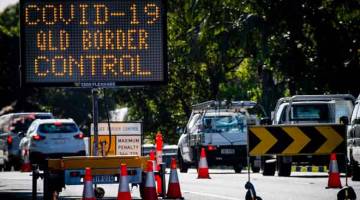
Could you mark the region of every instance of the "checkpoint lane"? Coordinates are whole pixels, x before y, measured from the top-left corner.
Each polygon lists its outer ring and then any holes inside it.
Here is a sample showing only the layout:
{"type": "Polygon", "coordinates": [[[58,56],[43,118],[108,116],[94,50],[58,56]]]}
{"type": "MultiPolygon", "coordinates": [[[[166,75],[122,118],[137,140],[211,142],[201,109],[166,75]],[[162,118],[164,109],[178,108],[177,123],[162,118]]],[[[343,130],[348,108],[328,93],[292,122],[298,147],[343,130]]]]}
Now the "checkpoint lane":
{"type": "MultiPolygon", "coordinates": [[[[291,200],[301,200],[306,199],[308,200],[335,199],[339,189],[324,189],[327,185],[327,173],[294,172],[291,177],[265,177],[260,174],[251,174],[251,180],[255,187],[257,193],[262,199],[291,200]]],[[[244,187],[247,180],[247,175],[244,170],[242,174],[235,174],[232,170],[210,169],[210,175],[211,179],[197,179],[197,174],[195,169],[190,169],[188,173],[184,174],[178,172],[182,193],[185,199],[194,200],[227,200],[244,199],[246,191],[244,187]]],[[[10,172],[0,172],[0,199],[31,199],[31,178],[30,173],[10,172]]],[[[60,195],[60,199],[66,200],[75,199],[80,199],[82,192],[82,186],[68,186],[60,195]]],[[[118,185],[101,185],[106,190],[105,199],[116,199],[118,185]]],[[[360,182],[354,182],[350,180],[348,185],[352,186],[359,197],[360,186],[360,182]]],[[[140,199],[138,190],[135,186],[132,190],[132,195],[133,199],[140,199]]],[[[39,180],[38,185],[39,199],[42,199],[42,181],[39,180]]],[[[344,186],[345,180],[342,176],[341,181],[344,186]]]]}

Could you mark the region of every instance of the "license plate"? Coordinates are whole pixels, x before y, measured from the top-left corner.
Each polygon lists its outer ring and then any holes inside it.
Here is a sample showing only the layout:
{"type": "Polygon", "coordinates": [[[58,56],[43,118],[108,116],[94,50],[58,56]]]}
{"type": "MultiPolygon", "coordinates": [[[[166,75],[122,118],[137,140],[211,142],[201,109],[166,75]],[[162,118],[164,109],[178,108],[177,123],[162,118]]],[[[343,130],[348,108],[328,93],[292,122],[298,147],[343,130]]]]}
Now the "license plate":
{"type": "Polygon", "coordinates": [[[235,149],[221,149],[221,154],[235,154],[235,149]]]}
{"type": "Polygon", "coordinates": [[[55,139],[55,144],[64,144],[65,142],[65,140],[63,139],[57,139],[56,141],[55,139]]]}
{"type": "Polygon", "coordinates": [[[111,175],[97,175],[93,177],[93,182],[96,183],[111,183],[115,182],[115,176],[111,175]]]}

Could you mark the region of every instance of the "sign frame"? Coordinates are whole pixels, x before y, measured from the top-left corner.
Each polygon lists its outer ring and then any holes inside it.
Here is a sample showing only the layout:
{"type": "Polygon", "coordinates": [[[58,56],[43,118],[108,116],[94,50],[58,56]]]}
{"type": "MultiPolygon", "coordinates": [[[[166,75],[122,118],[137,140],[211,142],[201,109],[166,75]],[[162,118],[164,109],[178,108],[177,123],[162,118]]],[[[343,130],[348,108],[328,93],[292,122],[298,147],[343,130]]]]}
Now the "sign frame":
{"type": "MultiPolygon", "coordinates": [[[[161,11],[162,35],[163,44],[162,45],[163,66],[160,67],[163,69],[163,80],[149,81],[145,80],[141,81],[106,81],[105,79],[100,82],[75,82],[77,81],[69,82],[27,82],[26,70],[27,66],[25,57],[26,53],[26,46],[24,24],[24,19],[25,15],[23,11],[24,5],[27,0],[20,0],[19,4],[20,12],[20,62],[20,87],[48,87],[79,88],[112,88],[128,86],[135,86],[160,85],[166,85],[168,82],[168,57],[167,53],[168,49],[167,40],[168,40],[167,29],[167,0],[160,0],[161,4],[161,11]]],[[[42,3],[47,2],[55,3],[59,2],[60,3],[64,1],[60,0],[41,0],[42,3]]],[[[97,0],[83,0],[83,1],[101,3],[111,1],[109,0],[101,0],[100,2],[97,0]]]]}
{"type": "MultiPolygon", "coordinates": [[[[114,134],[112,131],[111,137],[113,137],[116,139],[111,143],[115,145],[115,154],[116,156],[118,143],[117,142],[119,137],[132,136],[139,136],[140,138],[140,155],[142,156],[144,153],[143,146],[144,140],[143,123],[141,122],[132,121],[128,122],[112,121],[110,121],[110,127],[112,123],[113,124],[136,124],[140,126],[140,135],[138,134],[124,134],[118,135],[120,134],[114,134]]],[[[91,124],[90,127],[89,141],[91,142],[93,137],[94,137],[93,130],[93,124],[91,124]]],[[[108,137],[109,137],[109,134],[100,134],[97,136],[108,137]]],[[[93,153],[92,145],[89,145],[89,152],[93,153]]],[[[104,124],[106,127],[108,122],[104,121],[99,123],[100,124],[104,124]]]]}
{"type": "Polygon", "coordinates": [[[346,154],[346,126],[340,124],[326,123],[324,124],[296,124],[268,125],[260,126],[262,125],[250,126],[248,128],[248,151],[250,156],[278,155],[281,156],[314,155],[328,155],[331,153],[346,154]]]}

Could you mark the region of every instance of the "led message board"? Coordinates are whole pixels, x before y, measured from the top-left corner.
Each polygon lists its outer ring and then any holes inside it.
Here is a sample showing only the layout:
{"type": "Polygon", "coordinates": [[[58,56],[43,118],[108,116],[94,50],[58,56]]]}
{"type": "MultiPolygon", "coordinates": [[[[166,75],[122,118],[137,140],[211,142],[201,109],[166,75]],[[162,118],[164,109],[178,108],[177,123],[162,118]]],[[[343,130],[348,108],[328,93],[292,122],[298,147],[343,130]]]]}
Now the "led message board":
{"type": "Polygon", "coordinates": [[[24,85],[48,86],[106,87],[132,85],[160,84],[167,82],[166,43],[166,8],[163,0],[20,0],[21,22],[21,57],[22,79],[24,85]]]}

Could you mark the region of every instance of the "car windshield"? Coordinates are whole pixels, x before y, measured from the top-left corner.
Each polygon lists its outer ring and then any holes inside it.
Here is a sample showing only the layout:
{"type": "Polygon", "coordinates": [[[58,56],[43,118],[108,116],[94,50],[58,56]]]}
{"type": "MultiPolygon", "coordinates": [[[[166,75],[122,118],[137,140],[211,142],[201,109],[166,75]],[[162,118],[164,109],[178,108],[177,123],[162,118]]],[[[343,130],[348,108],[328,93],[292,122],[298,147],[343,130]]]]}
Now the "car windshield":
{"type": "Polygon", "coordinates": [[[60,124],[54,123],[49,123],[47,124],[41,124],[39,127],[39,131],[42,133],[73,133],[78,131],[78,128],[76,124],[72,123],[58,123],[60,124]]]}
{"type": "Polygon", "coordinates": [[[205,132],[209,133],[214,132],[245,132],[246,126],[246,119],[241,115],[232,115],[228,116],[205,116],[203,120],[204,120],[204,126],[205,132]]]}
{"type": "Polygon", "coordinates": [[[292,116],[291,120],[295,121],[299,120],[300,121],[312,120],[321,121],[329,121],[330,118],[329,113],[329,109],[327,104],[305,104],[301,105],[292,105],[292,116]]]}

